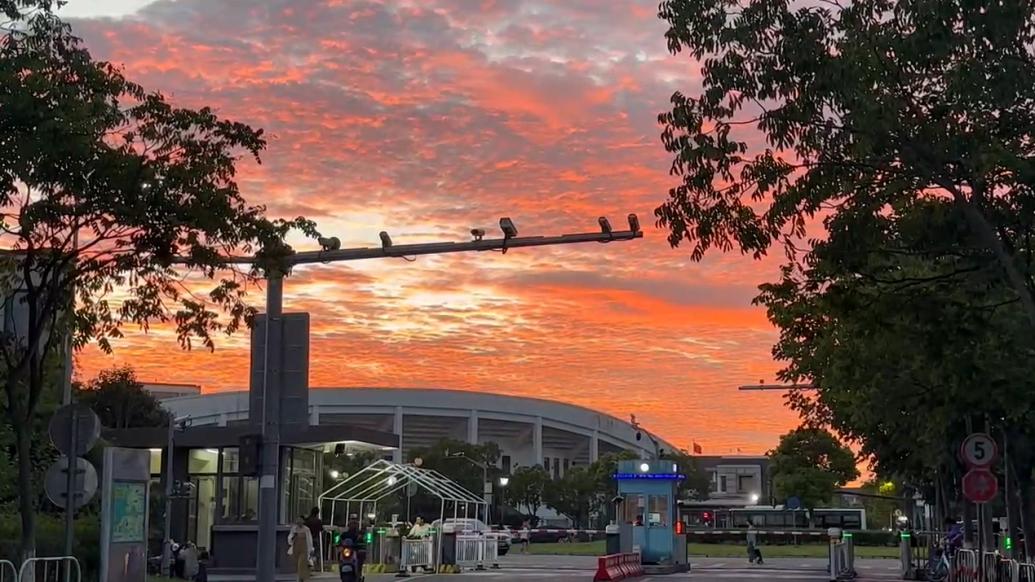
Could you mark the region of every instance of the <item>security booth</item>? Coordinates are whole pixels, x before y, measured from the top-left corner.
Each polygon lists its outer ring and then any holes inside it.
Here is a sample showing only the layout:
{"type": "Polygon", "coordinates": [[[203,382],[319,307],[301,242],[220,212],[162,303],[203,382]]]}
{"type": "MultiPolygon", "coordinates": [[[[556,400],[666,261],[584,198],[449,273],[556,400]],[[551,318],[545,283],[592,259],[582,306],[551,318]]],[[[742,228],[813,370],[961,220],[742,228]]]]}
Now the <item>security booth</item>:
{"type": "Polygon", "coordinates": [[[670,460],[620,460],[615,476],[621,503],[617,510],[620,542],[622,553],[640,553],[643,564],[658,573],[669,571],[685,571],[686,561],[686,551],[685,536],[682,531],[677,532],[677,486],[686,476],[679,473],[677,465],[670,460]]]}
{"type": "MultiPolygon", "coordinates": [[[[258,545],[259,477],[249,465],[255,457],[246,450],[255,432],[251,426],[243,425],[179,427],[175,430],[171,459],[173,484],[170,537],[178,543],[190,542],[209,555],[208,567],[210,574],[247,575],[255,570],[258,545]]],[[[277,544],[277,570],[283,573],[292,572],[294,567],[286,553],[288,532],[295,519],[319,505],[319,495],[326,487],[326,472],[323,468],[323,454],[344,443],[350,451],[369,450],[389,455],[398,441],[397,435],[342,425],[295,425],[282,430],[279,474],[277,544]]],[[[104,429],[103,437],[116,446],[151,450],[152,499],[164,500],[169,428],[104,429]]],[[[151,556],[161,553],[162,504],[158,502],[152,510],[151,556]]]]}

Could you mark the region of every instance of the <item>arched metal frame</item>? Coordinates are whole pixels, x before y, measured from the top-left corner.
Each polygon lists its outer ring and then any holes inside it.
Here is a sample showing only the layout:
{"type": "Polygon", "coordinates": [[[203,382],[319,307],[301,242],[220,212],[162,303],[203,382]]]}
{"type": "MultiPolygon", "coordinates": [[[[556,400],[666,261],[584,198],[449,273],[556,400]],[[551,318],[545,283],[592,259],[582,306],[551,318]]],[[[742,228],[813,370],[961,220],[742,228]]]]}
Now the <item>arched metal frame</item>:
{"type": "Polygon", "coordinates": [[[487,525],[488,502],[435,470],[425,469],[409,464],[398,464],[383,460],[379,460],[327,489],[319,497],[320,508],[324,502],[331,502],[330,524],[334,524],[334,516],[339,503],[345,503],[345,514],[347,520],[352,504],[358,504],[357,514],[363,517],[364,504],[371,504],[375,514],[378,501],[412,485],[440,499],[440,519],[444,522],[447,502],[453,504],[453,519],[460,517],[459,506],[464,505],[463,518],[469,518],[469,507],[474,506],[474,517],[482,517],[487,525]]]}

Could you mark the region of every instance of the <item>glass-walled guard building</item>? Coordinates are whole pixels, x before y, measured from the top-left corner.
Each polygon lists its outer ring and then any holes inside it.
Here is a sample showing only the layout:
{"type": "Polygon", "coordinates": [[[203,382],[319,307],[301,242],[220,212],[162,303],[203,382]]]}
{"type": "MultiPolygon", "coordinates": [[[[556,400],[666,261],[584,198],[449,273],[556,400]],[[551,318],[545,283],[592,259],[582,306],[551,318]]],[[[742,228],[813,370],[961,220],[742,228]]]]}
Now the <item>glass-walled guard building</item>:
{"type": "MultiPolygon", "coordinates": [[[[178,543],[190,541],[210,554],[210,570],[216,573],[247,573],[254,568],[257,542],[259,477],[240,474],[240,438],[254,431],[248,426],[211,427],[203,426],[174,432],[172,466],[174,482],[190,484],[173,497],[171,538],[178,543]]],[[[350,450],[375,450],[390,458],[398,440],[397,435],[345,426],[322,426],[282,432],[278,513],[280,526],[277,538],[285,538],[290,525],[298,516],[310,514],[324,488],[323,454],[339,444],[346,444],[350,450]]],[[[160,547],[164,514],[167,429],[163,428],[105,430],[105,437],[116,446],[151,449],[152,497],[157,503],[152,514],[152,553],[160,547]]],[[[284,571],[290,571],[289,561],[285,555],[278,557],[278,566],[284,571]]],[[[278,541],[277,552],[284,553],[286,539],[278,541]]]]}

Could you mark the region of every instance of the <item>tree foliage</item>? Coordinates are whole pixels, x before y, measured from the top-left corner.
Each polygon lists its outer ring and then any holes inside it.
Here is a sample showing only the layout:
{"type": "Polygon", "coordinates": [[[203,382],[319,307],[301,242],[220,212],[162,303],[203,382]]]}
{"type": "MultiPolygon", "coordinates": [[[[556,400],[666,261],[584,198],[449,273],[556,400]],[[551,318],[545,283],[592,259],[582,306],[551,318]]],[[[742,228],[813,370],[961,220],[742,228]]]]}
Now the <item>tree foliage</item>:
{"type": "Polygon", "coordinates": [[[168,426],[170,415],[153,395],[147,392],[131,367],[119,367],[99,372],[98,376],[84,386],[77,387],[76,395],[79,402],[90,407],[99,417],[103,426],[110,428],[127,428],[168,426]]]}
{"type": "Polygon", "coordinates": [[[261,131],[217,117],[211,109],[182,109],[127,79],[115,65],[96,61],[45,1],[3,0],[0,6],[8,20],[0,29],[0,215],[0,247],[7,249],[3,272],[5,297],[17,290],[26,315],[24,328],[0,341],[4,410],[16,439],[23,549],[31,554],[34,540],[30,427],[47,386],[61,367],[53,365],[68,333],[76,349],[93,342],[107,352],[126,326],[171,325],[185,349],[198,342],[212,350],[217,333],[232,333],[251,320],[256,310],[245,303],[245,293],[263,269],[282,269],[281,259],[292,252],[284,239],[294,228],[315,236],[314,224],[305,220],[268,220],[263,208],[246,204],[235,181],[237,159],[242,153],[256,160],[266,144],[261,131]],[[224,256],[252,252],[260,259],[252,271],[230,268],[224,256]],[[206,293],[205,280],[214,283],[206,293]]]}
{"type": "Polygon", "coordinates": [[[544,496],[545,504],[559,513],[569,518],[572,522],[574,527],[579,528],[586,526],[592,513],[600,509],[603,499],[599,474],[596,466],[572,466],[561,478],[556,480],[545,489],[544,496]]]}
{"type": "MultiPolygon", "coordinates": [[[[816,243],[805,266],[785,268],[780,282],[764,286],[760,299],[781,334],[773,353],[787,364],[779,376],[786,381],[813,380],[820,388],[814,393],[793,393],[789,403],[814,425],[829,425],[856,444],[878,473],[901,480],[937,504],[943,515],[956,514],[963,468],[956,456],[967,430],[988,429],[1005,446],[1009,440],[1011,488],[1031,499],[1033,384],[1035,343],[1015,294],[980,246],[960,208],[945,200],[929,199],[903,203],[879,216],[832,219],[830,238],[816,243]]],[[[1002,215],[995,221],[1008,231],[1027,218],[1002,215]]]]}
{"type": "Polygon", "coordinates": [[[483,471],[479,464],[486,466],[485,476],[493,483],[497,482],[500,473],[496,465],[500,455],[500,448],[496,443],[472,444],[456,439],[442,439],[430,446],[411,450],[408,455],[411,462],[418,458],[422,459],[421,467],[435,470],[450,479],[458,483],[477,496],[481,498],[483,489],[482,483],[483,471]]]}
{"type": "Polygon", "coordinates": [[[517,467],[510,476],[508,484],[502,491],[504,502],[519,510],[524,510],[525,515],[531,517],[536,515],[544,502],[544,491],[551,486],[550,476],[540,465],[528,467],[517,467]]]}
{"type": "Polygon", "coordinates": [[[811,509],[829,503],[836,489],[857,478],[859,474],[852,451],[841,443],[829,432],[816,428],[799,428],[782,436],[779,445],[769,455],[775,492],[779,500],[797,496],[805,508],[811,509]]]}
{"type": "Polygon", "coordinates": [[[695,260],[711,248],[763,255],[774,242],[796,243],[805,237],[811,220],[819,216],[873,215],[902,202],[930,195],[952,201],[1021,304],[1030,324],[1035,324],[1035,280],[1019,266],[1030,264],[1030,248],[1019,243],[1029,236],[1035,207],[1032,134],[1035,125],[1035,12],[1026,0],[992,2],[868,0],[789,3],[781,0],[664,0],[658,15],[670,25],[665,37],[672,53],[686,51],[701,64],[701,90],[697,95],[673,94],[672,110],[659,116],[664,146],[674,156],[671,171],[681,179],[656,213],[659,224],[669,229],[671,245],[690,243],[695,260]],[[1024,231],[998,229],[994,217],[1002,213],[1023,217],[1024,231]]]}

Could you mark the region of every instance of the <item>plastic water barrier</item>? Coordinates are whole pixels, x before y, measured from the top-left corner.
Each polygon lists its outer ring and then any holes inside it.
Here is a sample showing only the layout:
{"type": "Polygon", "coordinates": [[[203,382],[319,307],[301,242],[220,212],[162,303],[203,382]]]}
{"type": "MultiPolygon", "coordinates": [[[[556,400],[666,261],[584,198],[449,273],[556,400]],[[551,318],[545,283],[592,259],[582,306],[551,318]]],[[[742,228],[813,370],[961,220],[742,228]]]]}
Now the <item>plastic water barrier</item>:
{"type": "Polygon", "coordinates": [[[642,565],[640,553],[623,553],[621,554],[615,554],[599,557],[597,570],[594,576],[594,582],[600,582],[620,580],[632,577],[642,576],[644,572],[642,565]]]}
{"type": "Polygon", "coordinates": [[[433,558],[434,554],[434,544],[432,538],[421,538],[417,539],[403,539],[401,552],[400,569],[404,570],[411,567],[432,567],[434,564],[433,558]]]}
{"type": "Polygon", "coordinates": [[[79,562],[75,557],[67,556],[53,557],[32,558],[25,561],[22,565],[17,578],[18,582],[81,582],[82,576],[79,562]]]}
{"type": "Polygon", "coordinates": [[[11,561],[5,560],[0,560],[0,582],[16,582],[18,578],[18,570],[11,561]]]}
{"type": "Polygon", "coordinates": [[[1019,563],[1017,569],[1017,582],[1035,582],[1035,564],[1027,563],[1019,563]]]}

